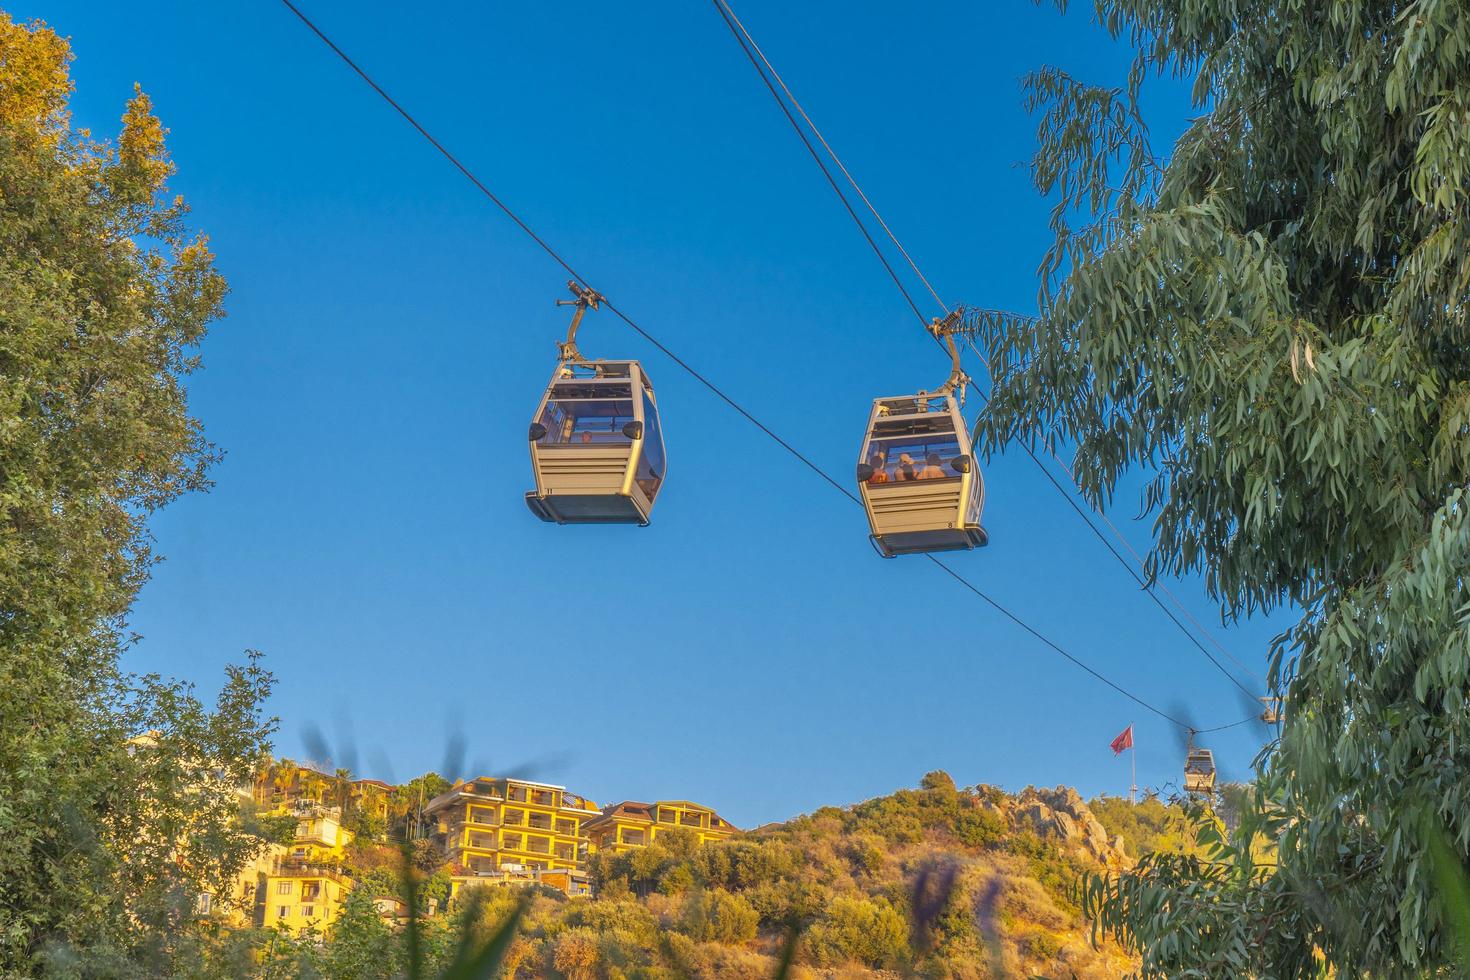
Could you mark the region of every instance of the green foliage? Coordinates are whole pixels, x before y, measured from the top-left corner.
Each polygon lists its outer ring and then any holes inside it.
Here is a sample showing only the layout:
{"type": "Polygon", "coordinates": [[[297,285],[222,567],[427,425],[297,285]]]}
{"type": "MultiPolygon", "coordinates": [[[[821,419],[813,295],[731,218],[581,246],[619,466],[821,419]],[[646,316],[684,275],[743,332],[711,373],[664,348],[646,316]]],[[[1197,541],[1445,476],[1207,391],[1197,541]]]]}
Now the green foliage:
{"type": "Polygon", "coordinates": [[[1470,70],[1470,20],[1455,3],[1098,0],[1097,19],[1139,50],[1126,85],[1097,88],[1050,67],[1028,80],[1028,99],[1042,116],[1033,176],[1041,192],[1054,195],[1055,243],[1042,262],[1041,315],[1033,321],[994,316],[982,326],[995,389],[976,436],[991,451],[1013,440],[1071,448],[1081,489],[1102,507],[1130,469],[1152,474],[1141,501],[1156,534],[1147,564],[1154,574],[1200,573],[1229,617],[1290,602],[1303,616],[1273,649],[1272,675],[1286,702],[1282,739],[1263,760],[1256,798],[1237,808],[1241,827],[1219,859],[1154,853],[1135,874],[1110,882],[1101,910],[1118,937],[1143,949],[1145,975],[1312,975],[1314,944],[1339,975],[1407,975],[1450,966],[1419,825],[1443,817],[1461,861],[1470,849],[1470,713],[1470,622],[1464,569],[1470,566],[1470,346],[1466,321],[1470,257],[1470,143],[1462,81],[1470,70]],[[1141,123],[1140,86],[1154,73],[1191,76],[1201,112],[1162,160],[1141,123]],[[1265,839],[1280,868],[1254,869],[1245,860],[1265,839]]]}
{"type": "Polygon", "coordinates": [[[1470,975],[1470,874],[1455,855],[1454,847],[1437,825],[1427,823],[1422,829],[1430,862],[1430,869],[1437,886],[1461,975],[1470,975]]]}
{"type": "Polygon", "coordinates": [[[909,930],[907,917],[884,899],[839,895],[834,898],[821,917],[806,933],[803,940],[804,948],[812,962],[819,965],[836,965],[851,961],[877,968],[895,968],[907,961],[909,954],[909,930]]]}
{"type": "Polygon", "coordinates": [[[1089,808],[1111,837],[1122,837],[1128,854],[1136,859],[1156,854],[1184,854],[1192,849],[1193,836],[1182,808],[1165,802],[1156,796],[1148,795],[1133,803],[1121,797],[1102,796],[1088,802],[1089,808]]]}
{"type": "Polygon", "coordinates": [[[385,980],[395,974],[400,967],[400,948],[392,930],[379,916],[373,902],[374,895],[368,890],[359,887],[350,892],[339,917],[330,930],[330,942],[324,946],[324,972],[329,976],[364,980],[381,977],[385,980]]]}
{"type": "Polygon", "coordinates": [[[951,794],[957,791],[956,784],[950,775],[942,770],[936,770],[928,773],[921,779],[920,786],[922,790],[951,794]]]}
{"type": "Polygon", "coordinates": [[[755,937],[759,915],[744,897],[718,889],[692,892],[685,900],[679,928],[686,935],[698,941],[714,941],[728,944],[745,942],[755,937]]]}
{"type": "Polygon", "coordinates": [[[68,44],[39,23],[19,24],[0,12],[0,610],[0,964],[0,975],[29,975],[45,966],[58,975],[157,976],[191,960],[206,937],[196,929],[195,900],[205,890],[227,902],[234,876],[271,829],[241,821],[234,791],[249,780],[274,725],[260,716],[272,680],[255,659],[231,669],[211,711],[188,685],[121,673],[118,655],[129,640],[125,617],[154,560],[146,525],[151,514],[185,492],[202,488],[216,454],[188,409],[184,382],[208,323],[221,315],[225,287],[204,240],[185,227],[186,206],[164,186],[173,169],[149,98],[139,90],[126,106],[118,138],[109,144],[72,127],[67,107],[72,88],[68,44]]]}
{"type": "MultiPolygon", "coordinates": [[[[1015,813],[1015,801],[991,788],[960,789],[940,782],[927,789],[906,790],[847,808],[825,808],[780,826],[703,845],[690,835],[661,835],[652,846],[592,857],[598,897],[572,899],[537,887],[468,886],[447,913],[471,938],[490,934],[518,908],[525,912],[505,960],[507,977],[704,978],[787,976],[804,964],[852,977],[867,971],[903,971],[922,976],[986,976],[1002,962],[1046,970],[1057,956],[1083,976],[1108,975],[1108,955],[1087,949],[1081,920],[1069,898],[1085,862],[1050,839],[1011,829],[1003,813],[1015,813]],[[890,818],[920,827],[918,842],[897,845],[871,829],[890,818]]],[[[427,969],[443,963],[453,950],[457,933],[437,924],[442,915],[422,926],[425,948],[437,942],[439,951],[421,955],[427,969]]],[[[383,870],[364,875],[359,891],[380,890],[383,870]]],[[[324,958],[344,937],[326,936],[324,958]]],[[[395,961],[408,962],[401,948],[395,961]]]]}

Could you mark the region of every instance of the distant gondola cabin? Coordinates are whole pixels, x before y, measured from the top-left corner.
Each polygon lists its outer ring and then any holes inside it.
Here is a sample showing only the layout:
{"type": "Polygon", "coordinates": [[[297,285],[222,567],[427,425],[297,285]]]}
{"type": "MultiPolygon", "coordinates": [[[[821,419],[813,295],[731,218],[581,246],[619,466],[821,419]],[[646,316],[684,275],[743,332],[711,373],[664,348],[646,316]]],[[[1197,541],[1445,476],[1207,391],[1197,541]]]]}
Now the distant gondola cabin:
{"type": "Polygon", "coordinates": [[[1197,795],[1211,795],[1215,789],[1216,770],[1211,749],[1191,748],[1187,754],[1184,775],[1184,788],[1187,793],[1197,795]]]}

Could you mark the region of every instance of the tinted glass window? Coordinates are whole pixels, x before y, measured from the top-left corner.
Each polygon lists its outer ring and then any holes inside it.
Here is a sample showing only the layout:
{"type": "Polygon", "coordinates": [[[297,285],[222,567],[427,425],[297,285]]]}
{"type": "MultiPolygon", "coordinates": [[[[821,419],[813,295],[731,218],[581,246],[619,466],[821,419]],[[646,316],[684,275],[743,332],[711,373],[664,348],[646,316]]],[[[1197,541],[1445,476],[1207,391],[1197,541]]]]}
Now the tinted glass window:
{"type": "Polygon", "coordinates": [[[628,385],[577,385],[573,395],[588,395],[593,397],[562,397],[562,389],[573,386],[558,384],[538,420],[546,429],[546,433],[538,442],[543,445],[581,445],[610,444],[625,445],[630,441],[622,427],[634,420],[633,401],[627,395],[628,385]]]}
{"type": "Polygon", "coordinates": [[[961,474],[952,467],[952,461],[961,454],[959,442],[952,430],[945,433],[874,438],[869,441],[865,462],[873,468],[873,475],[868,482],[872,484],[937,479],[959,479],[961,474]]]}
{"type": "Polygon", "coordinates": [[[642,391],[644,418],[644,443],[635,476],[636,481],[651,502],[655,498],[665,474],[665,462],[664,451],[657,412],[648,393],[642,391]]]}

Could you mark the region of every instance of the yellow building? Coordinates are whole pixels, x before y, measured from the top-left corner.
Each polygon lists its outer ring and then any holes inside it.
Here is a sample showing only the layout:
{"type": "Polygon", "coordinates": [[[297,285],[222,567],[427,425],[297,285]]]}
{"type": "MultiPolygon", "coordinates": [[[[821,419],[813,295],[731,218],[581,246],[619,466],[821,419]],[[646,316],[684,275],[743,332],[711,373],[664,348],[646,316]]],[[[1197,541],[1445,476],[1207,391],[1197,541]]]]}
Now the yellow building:
{"type": "Polygon", "coordinates": [[[725,839],[739,830],[719,816],[713,809],[687,801],[658,801],[654,803],[625,801],[607,807],[584,825],[591,850],[621,853],[631,848],[646,846],[656,840],[660,832],[678,828],[695,833],[701,843],[725,839]]]}
{"type": "Polygon", "coordinates": [[[354,811],[371,816],[386,825],[390,811],[390,799],[395,789],[391,784],[375,779],[362,778],[353,781],[349,788],[350,797],[354,811]]]}
{"type": "Polygon", "coordinates": [[[598,813],[595,804],[559,786],[529,781],[484,777],[459,783],[427,804],[425,814],[435,832],[436,841],[464,872],[471,875],[508,870],[584,870],[587,847],[583,824],[598,813]]]}
{"type": "Polygon", "coordinates": [[[539,884],[558,889],[570,897],[590,897],[593,891],[590,875],[585,871],[566,869],[533,869],[506,865],[502,870],[450,876],[450,900],[457,898],[464,889],[478,887],[512,887],[539,884]]]}
{"type": "Polygon", "coordinates": [[[298,804],[293,811],[297,817],[297,825],[289,856],[317,863],[326,863],[340,860],[354,837],[353,833],[341,825],[338,811],[335,807],[303,806],[298,804]]]}
{"type": "Polygon", "coordinates": [[[287,760],[272,761],[257,772],[253,792],[256,802],[268,808],[276,808],[301,802],[323,805],[336,797],[337,789],[335,777],[306,766],[298,765],[287,760]]]}
{"type": "Polygon", "coordinates": [[[295,931],[309,927],[323,931],[335,921],[353,884],[351,879],[332,868],[313,864],[299,858],[288,857],[276,861],[262,883],[265,895],[256,897],[260,924],[268,929],[279,926],[295,931]]]}

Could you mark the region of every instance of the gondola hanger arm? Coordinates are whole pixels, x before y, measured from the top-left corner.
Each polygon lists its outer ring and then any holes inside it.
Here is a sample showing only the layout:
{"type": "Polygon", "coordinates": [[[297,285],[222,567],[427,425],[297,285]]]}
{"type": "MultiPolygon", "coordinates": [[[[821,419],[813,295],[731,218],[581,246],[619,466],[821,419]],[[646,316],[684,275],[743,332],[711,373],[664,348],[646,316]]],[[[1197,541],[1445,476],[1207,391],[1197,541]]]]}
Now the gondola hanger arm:
{"type": "Polygon", "coordinates": [[[944,345],[951,356],[952,368],[950,376],[937,391],[944,396],[956,391],[961,404],[963,404],[966,387],[970,380],[963,370],[960,352],[953,336],[959,330],[964,316],[964,307],[959,307],[942,318],[935,316],[926,327],[927,331],[944,345]]]}
{"type": "Polygon", "coordinates": [[[557,343],[560,359],[567,362],[581,362],[585,360],[576,345],[576,335],[582,318],[588,308],[597,310],[605,299],[602,295],[589,287],[583,286],[575,280],[569,280],[567,286],[576,299],[555,301],[557,306],[571,306],[575,307],[565,341],[557,343]]]}

